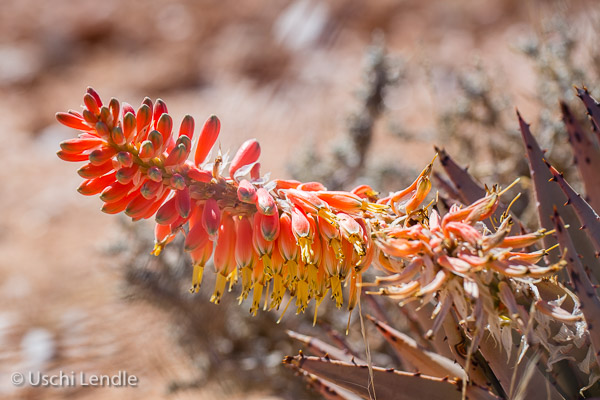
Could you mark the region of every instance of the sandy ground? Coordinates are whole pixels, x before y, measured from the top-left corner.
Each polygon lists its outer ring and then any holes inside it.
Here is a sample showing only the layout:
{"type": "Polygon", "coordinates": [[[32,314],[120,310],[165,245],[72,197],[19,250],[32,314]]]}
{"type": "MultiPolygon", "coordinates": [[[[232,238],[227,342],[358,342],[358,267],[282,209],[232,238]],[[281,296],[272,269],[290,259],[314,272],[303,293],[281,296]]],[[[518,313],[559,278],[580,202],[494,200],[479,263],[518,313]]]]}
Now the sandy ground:
{"type": "MultiPolygon", "coordinates": [[[[166,316],[143,304],[126,302],[121,296],[119,267],[101,249],[120,234],[116,218],[101,213],[98,198],[84,198],[75,192],[80,180],[72,166],[54,156],[60,142],[73,134],[53,121],[54,112],[78,108],[86,86],[94,86],[107,100],[111,95],[136,105],[146,96],[164,98],[176,122],[187,112],[201,122],[213,112],[222,120],[221,146],[232,150],[248,137],[258,137],[263,149],[262,168],[279,177],[287,177],[286,165],[298,157],[300,147],[313,142],[322,152],[345,127],[345,119],[356,103],[353,92],[360,86],[361,62],[374,29],[385,32],[390,52],[401,55],[414,67],[409,78],[388,93],[388,123],[401,122],[415,131],[432,132],[431,110],[447,101],[447,71],[473,63],[477,57],[491,68],[499,84],[514,88],[515,97],[525,112],[535,109],[528,100],[535,83],[531,67],[510,48],[520,36],[536,32],[539,14],[548,12],[540,3],[512,1],[447,2],[391,1],[358,2],[272,1],[116,1],[23,0],[3,2],[0,17],[0,120],[1,194],[0,213],[0,397],[7,398],[245,398],[249,395],[216,384],[168,395],[165,388],[169,381],[192,377],[195,371],[169,335],[166,316]],[[17,388],[10,382],[11,373],[31,371],[113,374],[123,370],[140,378],[137,388],[17,388]]],[[[376,158],[399,159],[406,165],[424,165],[433,150],[421,141],[404,141],[391,137],[380,123],[371,153],[376,158]]],[[[580,15],[592,2],[558,4],[572,15],[580,15]]],[[[253,396],[267,398],[268,389],[253,396]]]]}

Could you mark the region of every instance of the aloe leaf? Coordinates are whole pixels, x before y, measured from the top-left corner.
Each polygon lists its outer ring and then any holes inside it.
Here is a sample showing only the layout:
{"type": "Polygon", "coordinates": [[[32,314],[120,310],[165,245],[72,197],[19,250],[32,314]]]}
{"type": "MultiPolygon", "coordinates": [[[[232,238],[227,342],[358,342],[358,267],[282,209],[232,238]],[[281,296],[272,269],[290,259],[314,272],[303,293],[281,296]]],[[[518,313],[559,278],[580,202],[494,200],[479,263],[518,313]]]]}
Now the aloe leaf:
{"type": "MultiPolygon", "coordinates": [[[[459,325],[456,316],[452,310],[446,317],[443,322],[443,327],[448,345],[452,352],[454,360],[460,364],[465,369],[467,364],[467,352],[471,342],[464,334],[459,325]]],[[[486,360],[482,358],[480,352],[473,353],[476,362],[471,361],[469,364],[469,377],[470,381],[482,387],[486,387],[490,386],[494,388],[495,392],[503,395],[503,389],[488,366],[486,360]]]]}
{"type": "Polygon", "coordinates": [[[451,182],[444,176],[436,171],[433,171],[433,177],[436,182],[436,187],[440,188],[452,199],[460,202],[463,204],[464,200],[452,182],[451,182]]]}
{"type": "MultiPolygon", "coordinates": [[[[532,134],[527,123],[522,118],[519,112],[517,111],[518,118],[523,141],[525,146],[530,169],[531,178],[533,182],[535,196],[540,226],[548,230],[553,229],[554,224],[551,220],[554,206],[558,208],[566,223],[572,225],[577,223],[577,217],[572,209],[564,206],[567,199],[564,193],[550,181],[552,176],[545,164],[544,154],[532,134]]],[[[578,250],[585,258],[594,257],[594,253],[592,245],[584,232],[577,231],[572,233],[574,239],[578,244],[578,250]]],[[[554,263],[558,261],[559,255],[555,252],[550,252],[547,256],[547,262],[554,263]]],[[[551,247],[554,243],[552,237],[549,235],[543,238],[545,247],[551,247]]]]}
{"type": "Polygon", "coordinates": [[[367,315],[368,319],[373,322],[379,331],[390,344],[400,353],[402,358],[408,361],[420,372],[430,376],[439,377],[449,376],[451,378],[459,378],[463,380],[467,378],[463,369],[451,360],[436,353],[427,350],[421,346],[413,339],[407,335],[391,327],[387,324],[367,315]]]}
{"type": "MultiPolygon", "coordinates": [[[[444,400],[461,399],[461,387],[462,381],[431,377],[417,373],[410,373],[376,367],[372,367],[375,397],[379,400],[411,400],[415,399],[444,400]]],[[[365,399],[369,399],[372,395],[369,391],[369,369],[367,365],[359,365],[315,357],[307,357],[301,355],[294,357],[286,357],[284,363],[293,364],[298,368],[333,383],[358,395],[365,399]]],[[[468,399],[478,400],[499,399],[494,394],[477,386],[469,385],[466,390],[468,399]]]]}
{"type": "Polygon", "coordinates": [[[413,328],[413,333],[418,336],[417,341],[420,345],[429,347],[437,353],[447,358],[452,359],[453,355],[445,339],[441,334],[435,335],[426,339],[426,333],[433,330],[434,320],[431,318],[434,311],[434,307],[432,303],[420,304],[415,302],[406,304],[400,308],[401,310],[409,320],[409,324],[418,326],[418,329],[413,328]]]}
{"type": "Polygon", "coordinates": [[[575,292],[580,300],[581,304],[580,308],[587,324],[596,360],[600,365],[600,301],[578,256],[570,236],[566,229],[562,220],[556,210],[554,210],[554,220],[557,238],[560,244],[561,252],[566,252],[565,258],[567,262],[566,267],[575,292]]]}
{"type": "Polygon", "coordinates": [[[301,375],[311,388],[322,396],[327,400],[360,400],[361,397],[332,383],[325,380],[315,375],[302,370],[293,364],[285,364],[289,367],[295,370],[300,375],[301,375]]]}
{"type": "Polygon", "coordinates": [[[596,258],[600,253],[600,218],[593,208],[568,184],[561,173],[560,173],[553,167],[548,165],[553,180],[557,182],[564,193],[567,196],[568,202],[574,209],[584,231],[587,232],[593,244],[596,251],[596,258]]]}
{"type": "Polygon", "coordinates": [[[338,360],[350,362],[354,359],[357,363],[364,363],[364,361],[358,359],[348,352],[344,350],[340,349],[321,340],[310,336],[301,334],[287,329],[286,333],[292,338],[305,344],[308,349],[316,355],[328,357],[338,360]]]}
{"type": "Polygon", "coordinates": [[[537,367],[528,373],[529,382],[522,382],[521,379],[527,368],[527,362],[522,361],[518,366],[515,362],[518,358],[518,349],[513,346],[509,359],[505,350],[495,340],[487,331],[480,343],[479,350],[483,356],[506,393],[510,395],[511,382],[514,374],[517,380],[515,388],[520,387],[524,388],[525,398],[534,400],[541,399],[563,399],[563,397],[554,385],[550,384],[548,380],[537,367]],[[514,373],[514,368],[518,368],[517,373],[514,373]]]}
{"type": "Polygon", "coordinates": [[[574,155],[574,162],[584,183],[587,202],[595,209],[600,210],[600,175],[598,172],[600,168],[600,150],[591,139],[588,132],[581,127],[566,104],[561,101],[561,108],[563,116],[563,121],[569,136],[569,141],[573,149],[574,155]]]}
{"type": "MultiPolygon", "coordinates": [[[[582,101],[586,107],[588,115],[591,119],[593,129],[596,134],[600,135],[600,130],[599,131],[600,123],[600,104],[591,96],[586,88],[581,89],[576,87],[577,95],[582,101]]],[[[599,135],[599,141],[600,137],[599,135]]]]}

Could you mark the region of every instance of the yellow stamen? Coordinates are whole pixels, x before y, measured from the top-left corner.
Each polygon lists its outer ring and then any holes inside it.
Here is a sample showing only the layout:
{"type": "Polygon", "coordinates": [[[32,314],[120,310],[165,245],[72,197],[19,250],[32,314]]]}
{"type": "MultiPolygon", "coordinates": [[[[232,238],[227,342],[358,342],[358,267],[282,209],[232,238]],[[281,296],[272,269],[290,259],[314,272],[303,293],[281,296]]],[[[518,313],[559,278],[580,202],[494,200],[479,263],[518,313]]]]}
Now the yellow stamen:
{"type": "Polygon", "coordinates": [[[347,237],[348,241],[354,246],[356,253],[360,256],[364,256],[365,254],[364,244],[361,237],[360,236],[356,234],[352,234],[347,237]]]}
{"type": "Polygon", "coordinates": [[[302,238],[298,238],[297,244],[301,249],[301,255],[302,259],[305,263],[309,263],[313,261],[312,260],[314,253],[311,247],[312,243],[311,239],[307,237],[300,237],[302,238]]]}
{"type": "Polygon", "coordinates": [[[264,300],[263,311],[267,311],[268,309],[268,296],[270,284],[270,280],[269,279],[266,283],[266,294],[268,294],[264,296],[264,300]]]}
{"type": "Polygon", "coordinates": [[[343,294],[340,279],[338,276],[331,276],[330,281],[331,289],[332,293],[331,298],[336,301],[336,306],[339,310],[343,304],[343,294]]]}
{"type": "Polygon", "coordinates": [[[279,309],[283,296],[285,292],[285,288],[283,284],[283,277],[280,273],[273,276],[273,291],[271,296],[271,300],[272,300],[270,309],[274,308],[279,309]]]}
{"type": "Polygon", "coordinates": [[[296,261],[291,260],[287,260],[284,266],[286,267],[288,272],[287,276],[291,277],[292,281],[296,280],[298,275],[298,266],[296,262],[296,261]]]}
{"type": "Polygon", "coordinates": [[[263,284],[259,282],[255,282],[253,288],[253,298],[252,305],[250,309],[250,313],[254,316],[256,316],[257,312],[260,307],[260,302],[262,297],[263,289],[263,284]]]}
{"type": "Polygon", "coordinates": [[[246,266],[241,269],[242,281],[242,292],[238,298],[239,304],[241,304],[243,300],[247,298],[252,286],[251,276],[252,274],[252,270],[250,267],[246,266]]]}
{"type": "Polygon", "coordinates": [[[225,290],[226,282],[228,277],[218,272],[215,285],[215,290],[212,296],[211,297],[210,302],[214,303],[215,304],[219,304],[222,296],[225,290]]]}
{"type": "Polygon", "coordinates": [[[309,298],[309,288],[307,280],[302,280],[297,283],[296,300],[296,304],[298,307],[296,314],[299,314],[300,312],[304,312],[307,306],[309,298]]]}
{"type": "Polygon", "coordinates": [[[520,180],[520,178],[516,178],[511,184],[504,189],[498,193],[498,196],[501,196],[517,184],[520,180]]]}
{"type": "Polygon", "coordinates": [[[238,280],[238,271],[236,267],[234,270],[230,272],[227,276],[227,281],[229,282],[229,286],[228,291],[231,292],[234,284],[236,284],[238,280]]]}
{"type": "Polygon", "coordinates": [[[272,273],[272,264],[271,257],[269,254],[265,254],[261,256],[261,260],[262,260],[264,268],[264,274],[269,275],[273,274],[272,273]]]}
{"type": "Polygon", "coordinates": [[[342,249],[340,240],[336,238],[332,239],[331,239],[329,243],[330,245],[333,249],[334,250],[336,259],[340,259],[344,258],[343,250],[342,249]]]}
{"type": "Polygon", "coordinates": [[[205,265],[199,264],[195,264],[193,267],[192,287],[189,289],[190,293],[198,293],[198,292],[200,288],[203,276],[204,266],[205,265]]]}
{"type": "Polygon", "coordinates": [[[154,247],[150,255],[159,256],[165,246],[165,243],[163,242],[159,242],[161,243],[155,243],[154,247]]]}

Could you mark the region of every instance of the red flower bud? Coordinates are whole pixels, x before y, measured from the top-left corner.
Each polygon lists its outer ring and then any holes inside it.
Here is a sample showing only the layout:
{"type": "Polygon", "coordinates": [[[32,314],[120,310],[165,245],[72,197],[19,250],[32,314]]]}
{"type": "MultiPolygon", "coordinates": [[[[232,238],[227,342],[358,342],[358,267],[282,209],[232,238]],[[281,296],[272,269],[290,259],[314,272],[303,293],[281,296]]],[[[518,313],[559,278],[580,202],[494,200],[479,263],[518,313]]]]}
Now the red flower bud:
{"type": "Polygon", "coordinates": [[[197,143],[196,148],[194,159],[195,165],[198,166],[205,161],[206,158],[215,143],[220,131],[220,123],[219,119],[215,115],[211,115],[204,124],[197,143]]]}
{"type": "Polygon", "coordinates": [[[260,155],[260,145],[256,139],[250,139],[243,143],[234,157],[230,165],[229,174],[231,178],[235,179],[235,172],[239,169],[244,166],[249,165],[257,161],[260,155]]]}

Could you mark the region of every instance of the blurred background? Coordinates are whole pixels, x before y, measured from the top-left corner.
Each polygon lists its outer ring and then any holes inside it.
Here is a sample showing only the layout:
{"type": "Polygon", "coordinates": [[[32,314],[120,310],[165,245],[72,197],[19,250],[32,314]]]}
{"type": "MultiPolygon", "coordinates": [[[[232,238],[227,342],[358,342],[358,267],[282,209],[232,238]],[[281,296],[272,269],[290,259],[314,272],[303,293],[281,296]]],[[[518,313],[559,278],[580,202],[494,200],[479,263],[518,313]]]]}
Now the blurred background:
{"type": "MultiPolygon", "coordinates": [[[[595,1],[458,0],[454,1],[361,1],[105,0],[0,0],[0,139],[5,143],[0,150],[5,167],[0,172],[0,398],[47,398],[298,399],[316,396],[280,362],[303,346],[286,337],[285,329],[327,336],[327,327],[344,332],[347,314],[324,305],[322,326],[312,329],[312,309],[302,318],[289,313],[278,326],[276,313],[250,318],[245,304],[238,308],[234,293],[218,307],[206,301],[212,290],[209,277],[199,296],[187,293],[191,271],[176,242],[161,258],[150,258],[152,226],[102,214],[98,198],[83,198],[75,190],[81,181],[74,166],[57,159],[58,143],[75,134],[55,122],[54,112],[78,109],[87,86],[93,86],[107,102],[111,96],[138,106],[145,96],[165,99],[177,125],[185,113],[193,115],[199,125],[212,113],[222,119],[221,148],[234,150],[247,138],[256,137],[262,145],[262,169],[277,178],[322,179],[331,190],[366,182],[384,192],[408,183],[433,157],[433,143],[444,146],[486,183],[509,183],[516,175],[527,174],[518,143],[514,110],[517,106],[545,144],[564,142],[557,100],[572,101],[572,84],[585,84],[598,95],[600,8],[595,1]],[[10,382],[11,372],[28,371],[110,374],[125,371],[139,378],[138,388],[16,388],[10,382]]],[[[572,158],[560,145],[550,150],[566,170],[572,158]]],[[[361,355],[360,329],[353,328],[348,340],[361,355]]],[[[394,365],[384,350],[376,356],[380,365],[394,365]]]]}

